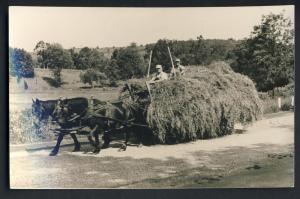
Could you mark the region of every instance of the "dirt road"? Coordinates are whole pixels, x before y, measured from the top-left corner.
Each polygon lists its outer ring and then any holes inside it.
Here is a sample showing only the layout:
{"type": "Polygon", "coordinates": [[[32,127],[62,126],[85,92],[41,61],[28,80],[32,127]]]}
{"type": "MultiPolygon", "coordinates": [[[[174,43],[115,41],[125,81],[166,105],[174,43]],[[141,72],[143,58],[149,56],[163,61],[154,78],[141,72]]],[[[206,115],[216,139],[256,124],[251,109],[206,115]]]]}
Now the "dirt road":
{"type": "Polygon", "coordinates": [[[103,150],[97,155],[85,153],[89,149],[89,145],[82,145],[83,152],[70,152],[74,146],[65,143],[57,157],[48,156],[53,143],[46,143],[42,144],[10,146],[10,182],[12,188],[174,188],[191,187],[195,188],[206,187],[290,187],[294,185],[294,114],[290,112],[280,112],[282,113],[271,114],[249,127],[242,133],[237,133],[232,135],[210,140],[199,140],[195,142],[173,145],[167,145],[145,146],[141,148],[134,146],[129,146],[126,152],[118,152],[118,143],[113,144],[112,148],[103,150]]]}

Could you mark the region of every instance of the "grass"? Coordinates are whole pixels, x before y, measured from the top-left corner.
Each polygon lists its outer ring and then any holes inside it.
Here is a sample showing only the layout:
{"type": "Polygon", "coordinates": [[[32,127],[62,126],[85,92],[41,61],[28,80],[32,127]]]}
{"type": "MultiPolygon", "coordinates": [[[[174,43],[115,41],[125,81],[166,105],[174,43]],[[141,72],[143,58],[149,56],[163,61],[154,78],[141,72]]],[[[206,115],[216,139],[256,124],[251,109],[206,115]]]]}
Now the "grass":
{"type": "MultiPolygon", "coordinates": [[[[83,87],[90,86],[87,84],[85,84],[80,81],[80,76],[81,70],[67,69],[63,69],[61,72],[61,76],[63,83],[64,84],[58,85],[54,80],[51,71],[47,69],[35,68],[35,77],[33,78],[24,78],[28,85],[28,90],[29,92],[33,91],[33,92],[50,90],[69,89],[77,89],[83,87]]],[[[11,77],[9,82],[10,86],[10,91],[14,92],[19,91],[24,91],[22,87],[20,90],[20,85],[17,81],[16,77],[11,77]]]]}
{"type": "Polygon", "coordinates": [[[291,98],[289,97],[282,97],[281,100],[281,108],[278,107],[278,98],[267,98],[263,100],[262,99],[263,109],[264,114],[272,113],[276,113],[280,111],[287,111],[294,110],[294,109],[291,105],[291,98]]]}
{"type": "Polygon", "coordinates": [[[51,87],[53,87],[57,88],[64,84],[64,82],[58,82],[54,79],[49,77],[43,77],[42,79],[48,83],[51,87]]]}

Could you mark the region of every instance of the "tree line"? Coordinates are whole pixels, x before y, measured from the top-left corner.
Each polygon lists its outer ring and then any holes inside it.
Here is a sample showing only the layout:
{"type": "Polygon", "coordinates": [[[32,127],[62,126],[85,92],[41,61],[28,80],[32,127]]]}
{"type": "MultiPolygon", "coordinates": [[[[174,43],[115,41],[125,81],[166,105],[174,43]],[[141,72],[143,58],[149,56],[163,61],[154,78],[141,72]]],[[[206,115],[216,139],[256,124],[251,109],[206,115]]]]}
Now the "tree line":
{"type": "Polygon", "coordinates": [[[27,70],[34,67],[47,68],[51,70],[56,81],[61,82],[61,78],[60,73],[62,69],[78,69],[86,71],[81,76],[82,82],[93,84],[93,82],[107,83],[126,79],[145,77],[151,52],[152,52],[152,70],[156,64],[163,64],[165,72],[171,70],[171,62],[167,48],[169,47],[172,53],[173,58],[180,58],[183,65],[206,65],[218,60],[227,61],[235,71],[249,76],[256,84],[258,91],[267,91],[294,81],[294,31],[290,19],[285,18],[283,14],[270,14],[262,17],[260,25],[254,26],[252,32],[249,37],[242,40],[226,39],[228,40],[212,39],[205,39],[201,35],[196,38],[185,41],[177,40],[160,39],[155,43],[138,46],[137,44],[133,43],[126,47],[120,48],[105,48],[105,52],[100,48],[90,48],[86,47],[79,49],[74,48],[68,49],[64,49],[60,44],[54,43],[49,43],[42,41],[38,42],[34,50],[37,59],[33,60],[28,52],[21,49],[14,49],[10,48],[10,73],[26,76],[24,72],[17,72],[27,70]]]}

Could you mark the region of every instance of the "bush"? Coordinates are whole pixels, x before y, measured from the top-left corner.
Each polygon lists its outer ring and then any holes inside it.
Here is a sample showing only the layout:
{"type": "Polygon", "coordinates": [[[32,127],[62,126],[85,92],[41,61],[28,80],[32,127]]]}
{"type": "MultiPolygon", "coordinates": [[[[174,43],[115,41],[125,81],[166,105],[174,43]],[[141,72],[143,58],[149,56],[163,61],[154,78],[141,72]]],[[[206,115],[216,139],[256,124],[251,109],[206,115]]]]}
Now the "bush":
{"type": "Polygon", "coordinates": [[[91,85],[92,87],[94,86],[94,82],[99,85],[108,85],[109,83],[105,74],[93,69],[89,69],[82,73],[80,74],[80,78],[83,83],[87,83],[91,85]]]}
{"type": "MultiPolygon", "coordinates": [[[[162,82],[151,86],[152,101],[146,105],[147,113],[146,122],[153,131],[154,135],[159,143],[172,143],[185,142],[197,139],[201,139],[212,138],[225,135],[232,133],[234,127],[234,123],[249,123],[258,119],[262,113],[262,106],[253,82],[248,77],[233,72],[229,66],[223,62],[217,62],[205,67],[201,67],[200,71],[189,78],[176,79],[162,82]]],[[[145,82],[132,84],[132,89],[136,88],[145,89],[145,82]]]]}
{"type": "Polygon", "coordinates": [[[258,95],[261,100],[269,100],[270,98],[269,94],[266,92],[258,92],[258,95]]]}
{"type": "Polygon", "coordinates": [[[116,80],[110,80],[109,85],[111,87],[118,87],[119,86],[116,80]]]}
{"type": "Polygon", "coordinates": [[[280,111],[278,105],[277,99],[266,99],[268,100],[264,100],[263,103],[263,113],[265,114],[272,113],[276,113],[280,111]]]}
{"type": "Polygon", "coordinates": [[[278,98],[270,98],[263,100],[263,113],[265,114],[272,113],[276,113],[280,111],[288,111],[293,109],[293,107],[291,105],[291,99],[290,97],[289,97],[282,98],[281,110],[280,108],[279,110],[278,103],[278,98]]]}
{"type": "Polygon", "coordinates": [[[30,143],[33,142],[47,140],[45,141],[51,140],[54,138],[54,134],[50,131],[46,124],[41,124],[40,128],[36,128],[33,123],[33,117],[31,111],[31,109],[24,109],[26,110],[18,111],[10,111],[9,118],[9,124],[10,144],[30,143]]]}
{"type": "Polygon", "coordinates": [[[292,109],[290,108],[292,108],[290,104],[286,103],[282,104],[281,110],[284,111],[288,111],[292,109]]]}
{"type": "Polygon", "coordinates": [[[289,84],[283,87],[278,87],[274,89],[275,93],[274,92],[275,96],[286,97],[294,96],[294,83],[290,83],[292,84],[289,84]]]}
{"type": "Polygon", "coordinates": [[[51,69],[51,70],[53,74],[53,76],[57,86],[58,87],[62,84],[61,71],[63,69],[59,68],[54,68],[56,69],[51,69]]]}

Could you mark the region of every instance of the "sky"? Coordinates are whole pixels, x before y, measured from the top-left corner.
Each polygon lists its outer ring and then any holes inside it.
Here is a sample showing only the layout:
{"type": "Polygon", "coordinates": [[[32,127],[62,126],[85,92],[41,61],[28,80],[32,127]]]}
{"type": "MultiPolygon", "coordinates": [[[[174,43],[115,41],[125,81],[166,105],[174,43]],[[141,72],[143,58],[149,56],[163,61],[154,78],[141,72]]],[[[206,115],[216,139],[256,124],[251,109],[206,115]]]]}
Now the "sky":
{"type": "Polygon", "coordinates": [[[290,18],[294,23],[294,6],[234,7],[228,7],[166,8],[121,8],[97,7],[91,8],[85,7],[35,7],[13,6],[9,8],[9,45],[12,47],[22,48],[30,52],[32,52],[37,42],[42,40],[49,43],[60,43],[64,48],[98,47],[116,47],[125,46],[133,42],[140,44],[154,43],[159,39],[174,39],[181,40],[196,39],[200,34],[206,39],[241,39],[249,36],[254,26],[260,24],[261,16],[272,13],[281,13],[284,9],[284,15],[290,18]]]}

